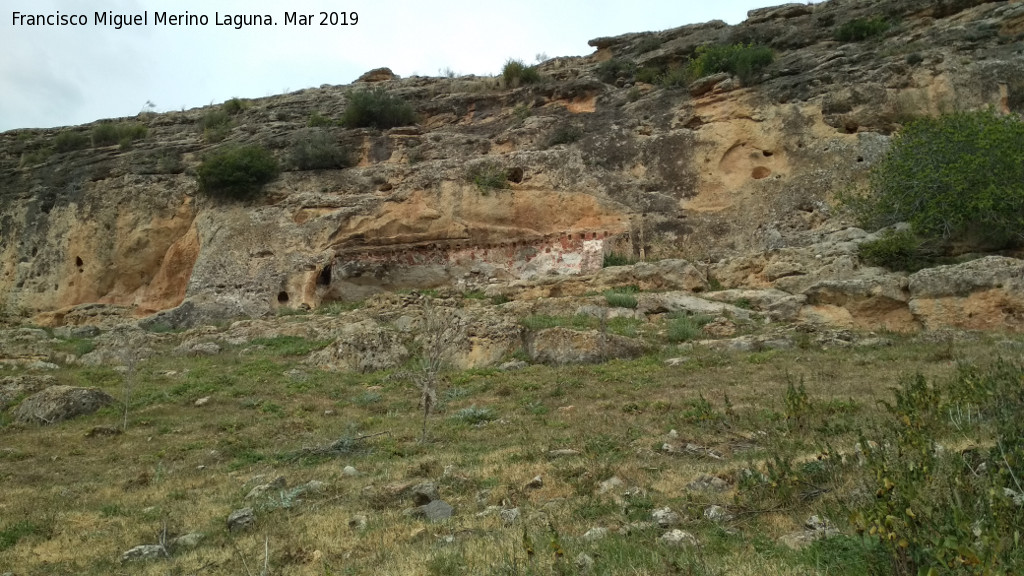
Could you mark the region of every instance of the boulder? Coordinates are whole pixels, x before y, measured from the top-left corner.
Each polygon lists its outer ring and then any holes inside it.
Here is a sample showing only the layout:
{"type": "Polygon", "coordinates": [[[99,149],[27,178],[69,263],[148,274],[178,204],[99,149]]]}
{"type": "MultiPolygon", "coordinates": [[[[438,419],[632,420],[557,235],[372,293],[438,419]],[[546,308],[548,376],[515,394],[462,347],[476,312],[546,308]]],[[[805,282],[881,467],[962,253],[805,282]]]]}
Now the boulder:
{"type": "Polygon", "coordinates": [[[635,358],[642,355],[646,350],[644,343],[638,340],[613,334],[603,333],[596,330],[578,331],[557,327],[538,331],[528,339],[527,352],[533,362],[557,365],[593,363],[597,363],[616,358],[635,358]]]}
{"type": "Polygon", "coordinates": [[[387,67],[381,67],[363,73],[355,82],[360,83],[374,83],[397,79],[400,77],[393,73],[391,69],[387,67]]]}
{"type": "Polygon", "coordinates": [[[32,394],[51,386],[55,385],[57,381],[55,377],[47,375],[20,375],[0,378],[0,413],[16,403],[21,396],[28,394],[32,394]]]}
{"type": "Polygon", "coordinates": [[[17,421],[30,423],[51,424],[79,416],[93,413],[104,406],[115,402],[114,398],[97,388],[85,388],[60,385],[47,388],[28,397],[15,409],[14,416],[17,421]]]}
{"type": "Polygon", "coordinates": [[[990,256],[962,264],[936,267],[920,271],[910,276],[909,281],[910,303],[909,312],[929,330],[950,327],[973,330],[1024,331],[1024,260],[999,256],[990,256]]]}

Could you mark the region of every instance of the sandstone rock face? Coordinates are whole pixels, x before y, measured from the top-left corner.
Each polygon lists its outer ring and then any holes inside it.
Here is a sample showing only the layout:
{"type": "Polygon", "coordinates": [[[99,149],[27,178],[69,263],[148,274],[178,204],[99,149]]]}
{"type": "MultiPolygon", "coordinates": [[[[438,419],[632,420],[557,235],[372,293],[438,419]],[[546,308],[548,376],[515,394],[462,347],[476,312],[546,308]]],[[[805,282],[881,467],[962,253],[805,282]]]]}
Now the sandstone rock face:
{"type": "Polygon", "coordinates": [[[926,328],[938,328],[952,326],[965,329],[1015,331],[1024,331],[1024,260],[995,256],[990,256],[962,264],[926,269],[911,275],[909,281],[910,311],[926,328]]]}
{"type": "Polygon", "coordinates": [[[115,401],[111,396],[101,390],[93,388],[81,388],[59,385],[50,387],[28,397],[18,405],[14,412],[15,419],[21,422],[45,424],[52,424],[78,416],[92,413],[102,407],[115,401]]]}
{"type": "MultiPolygon", "coordinates": [[[[224,143],[264,144],[284,163],[284,171],[260,199],[241,203],[216,202],[200,193],[192,173],[215,143],[205,140],[200,125],[210,108],[139,116],[149,134],[127,151],[113,146],[54,153],[55,129],[0,133],[0,308],[46,325],[105,323],[111,314],[146,316],[171,327],[197,326],[210,319],[254,317],[342,300],[361,300],[382,291],[447,287],[533,297],[581,294],[622,281],[650,290],[708,290],[709,275],[729,289],[778,289],[808,300],[803,318],[843,315],[842,322],[861,327],[877,321],[900,330],[939,322],[938,297],[917,298],[910,317],[888,289],[873,294],[848,285],[826,287],[821,283],[863,277],[855,247],[870,235],[845,228],[831,206],[834,192],[863,179],[907,114],[992,105],[1008,111],[1020,101],[1014,81],[1024,75],[1024,63],[1016,52],[1024,20],[1016,3],[972,0],[941,5],[921,0],[887,0],[881,4],[832,1],[813,5],[791,4],[754,11],[737,27],[719,21],[590,41],[599,50],[589,57],[549,59],[538,67],[547,82],[500,91],[490,78],[399,78],[387,69],[372,70],[351,86],[326,86],[252,101],[233,121],[224,143]],[[384,130],[317,127],[356,159],[356,166],[342,170],[301,171],[291,162],[290,147],[307,132],[310,115],[339,118],[352,91],[364,88],[374,82],[413,104],[420,124],[384,130]],[[748,82],[722,76],[697,79],[691,90],[600,80],[596,67],[611,57],[663,69],[684,63],[705,43],[767,43],[777,60],[748,82]],[[877,43],[838,43],[835,28],[852,19],[880,14],[901,22],[882,39],[892,50],[877,51],[877,43]],[[690,269],[634,268],[631,280],[601,267],[605,255],[707,264],[690,269]],[[467,178],[470,168],[489,164],[507,176],[507,189],[482,190],[467,178]],[[554,133],[567,126],[581,129],[579,141],[550,146],[554,133]]],[[[1014,325],[1010,320],[979,322],[966,310],[957,325],[1014,325]]],[[[971,306],[994,310],[1001,305],[990,296],[971,306]]],[[[790,300],[776,317],[800,317],[790,300]]]]}

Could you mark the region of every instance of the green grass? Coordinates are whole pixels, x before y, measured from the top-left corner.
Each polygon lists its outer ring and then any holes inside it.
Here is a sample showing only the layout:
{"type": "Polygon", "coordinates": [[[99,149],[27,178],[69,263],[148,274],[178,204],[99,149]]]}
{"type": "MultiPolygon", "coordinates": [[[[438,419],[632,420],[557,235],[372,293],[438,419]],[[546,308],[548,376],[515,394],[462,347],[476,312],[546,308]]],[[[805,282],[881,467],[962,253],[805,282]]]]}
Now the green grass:
{"type": "Polygon", "coordinates": [[[699,338],[702,334],[701,328],[712,320],[710,317],[699,315],[688,315],[684,313],[673,313],[667,321],[667,337],[669,342],[676,343],[680,343],[699,338]]]}
{"type": "MultiPolygon", "coordinates": [[[[450,372],[439,385],[437,412],[430,415],[430,442],[421,445],[417,392],[397,370],[366,374],[321,371],[301,361],[315,340],[281,336],[228,347],[215,357],[175,357],[170,352],[191,334],[166,333],[149,343],[158,353],[139,364],[128,428],[121,436],[86,436],[93,427],[119,424],[117,408],[44,427],[7,424],[0,454],[0,565],[17,573],[162,576],[172,573],[230,576],[263,562],[266,545],[273,573],[408,575],[453,570],[474,574],[575,574],[574,558],[584,552],[595,561],[593,574],[891,574],[890,549],[876,538],[858,536],[848,514],[861,505],[895,508],[900,502],[875,496],[879,460],[858,466],[853,446],[864,433],[908,456],[884,460],[897,482],[906,480],[904,462],[920,454],[901,442],[914,430],[935,430],[949,457],[928,489],[940,503],[957,501],[940,491],[966,463],[989,462],[984,477],[997,482],[996,438],[1013,459],[1020,445],[999,427],[1016,426],[1020,373],[1005,369],[997,379],[989,369],[1006,337],[978,334],[953,346],[895,335],[893,347],[873,349],[811,347],[777,351],[752,364],[748,355],[693,348],[686,363],[667,367],[660,354],[583,366],[535,366],[507,372],[489,368],[450,372]],[[208,536],[196,550],[175,552],[169,560],[120,565],[116,559],[132,545],[156,542],[166,522],[170,534],[202,531],[208,536]],[[450,524],[430,524],[402,513],[413,504],[402,487],[433,480],[457,514],[450,524]],[[668,505],[702,544],[691,550],[660,545],[661,529],[619,530],[668,505]],[[778,542],[813,513],[828,516],[844,535],[793,552],[778,542]],[[230,534],[223,521],[229,512],[246,504],[259,508],[254,529],[230,534]],[[970,402],[986,417],[958,420],[971,442],[959,445],[948,408],[970,402]],[[244,500],[249,489],[283,474],[289,484],[260,503],[244,500]],[[521,521],[507,529],[496,515],[477,516],[486,506],[518,505],[521,521]],[[725,493],[693,491],[687,485],[702,475],[717,475],[730,483],[725,493]],[[901,376],[918,372],[940,392],[937,406],[919,387],[901,385],[901,376]],[[709,504],[724,506],[737,517],[718,525],[701,519],[709,504]],[[297,496],[289,491],[311,479],[325,482],[324,491],[297,496]],[[580,536],[597,525],[613,529],[605,539],[587,543],[580,536]],[[714,450],[722,459],[685,453],[687,442],[714,450]],[[348,520],[359,513],[370,518],[366,531],[347,529],[348,520]],[[597,486],[613,475],[623,480],[623,487],[601,494],[597,486]],[[968,361],[980,367],[960,377],[955,360],[968,361]],[[881,404],[882,399],[911,418],[912,428],[881,404]],[[550,457],[551,449],[577,449],[577,456],[550,457]],[[69,548],[62,544],[88,535],[88,546],[69,548]],[[545,481],[539,490],[523,488],[537,474],[545,481]],[[523,544],[524,530],[536,553],[529,560],[523,544]],[[668,441],[684,452],[669,454],[660,449],[668,441]],[[358,477],[341,474],[347,464],[359,470],[358,477]],[[561,560],[551,551],[552,540],[565,552],[561,560]],[[207,406],[194,406],[199,397],[211,397],[207,406]],[[443,544],[437,540],[455,534],[455,542],[443,544]]],[[[66,366],[53,373],[61,381],[96,385],[119,398],[123,375],[109,367],[66,366]]],[[[957,526],[942,511],[949,506],[909,504],[937,514],[910,535],[925,543],[932,526],[957,526]]],[[[596,325],[597,318],[533,317],[524,323],[596,325]]],[[[982,515],[983,537],[993,534],[988,524],[1012,519],[1010,507],[982,515]]],[[[198,331],[210,340],[238,333],[237,325],[198,331]]],[[[648,337],[665,324],[628,322],[648,337]]],[[[294,320],[268,318],[253,323],[293,327],[294,320]]],[[[962,492],[961,501],[984,505],[990,498],[962,492]]],[[[308,325],[327,329],[332,319],[311,317],[308,325]]],[[[1012,573],[1019,568],[1008,560],[1001,564],[1012,573]]]]}
{"type": "Polygon", "coordinates": [[[293,336],[278,336],[270,338],[259,338],[251,340],[250,345],[264,347],[268,353],[284,356],[305,356],[312,352],[323,348],[330,344],[330,340],[309,340],[305,338],[293,336]]]}
{"type": "Polygon", "coordinates": [[[635,294],[637,290],[628,288],[621,288],[605,292],[604,296],[607,304],[612,307],[627,308],[635,309],[638,304],[635,294]]]}

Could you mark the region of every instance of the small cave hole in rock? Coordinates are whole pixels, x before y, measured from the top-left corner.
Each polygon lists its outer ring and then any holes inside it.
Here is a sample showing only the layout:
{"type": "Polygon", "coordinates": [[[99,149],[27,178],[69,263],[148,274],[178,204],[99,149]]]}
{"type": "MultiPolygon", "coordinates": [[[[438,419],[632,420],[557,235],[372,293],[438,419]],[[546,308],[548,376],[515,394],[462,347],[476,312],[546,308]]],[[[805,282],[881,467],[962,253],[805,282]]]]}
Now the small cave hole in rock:
{"type": "Polygon", "coordinates": [[[507,175],[507,180],[511,182],[518,183],[522,183],[524,176],[524,172],[523,168],[519,167],[513,167],[508,170],[507,175]]]}
{"type": "Polygon", "coordinates": [[[863,156],[859,156],[856,158],[856,162],[860,163],[865,161],[863,156]]]}
{"type": "Polygon", "coordinates": [[[77,267],[81,268],[84,264],[82,259],[80,258],[82,257],[76,257],[75,262],[76,267],[77,267]]]}
{"type": "Polygon", "coordinates": [[[34,246],[31,250],[31,256],[34,257],[37,255],[38,251],[39,250],[35,247],[34,246]]]}
{"type": "Polygon", "coordinates": [[[763,166],[759,166],[754,168],[751,174],[751,178],[758,180],[766,178],[772,174],[771,170],[763,166]]]}
{"type": "Polygon", "coordinates": [[[317,285],[322,286],[329,286],[331,283],[331,278],[332,268],[330,264],[328,264],[322,269],[317,278],[317,285]]]}
{"type": "Polygon", "coordinates": [[[278,303],[283,304],[287,303],[289,300],[289,296],[287,292],[286,291],[282,291],[278,293],[277,299],[278,303]]]}
{"type": "Polygon", "coordinates": [[[762,150],[762,155],[765,157],[772,157],[774,154],[774,152],[769,150],[762,150]]]}

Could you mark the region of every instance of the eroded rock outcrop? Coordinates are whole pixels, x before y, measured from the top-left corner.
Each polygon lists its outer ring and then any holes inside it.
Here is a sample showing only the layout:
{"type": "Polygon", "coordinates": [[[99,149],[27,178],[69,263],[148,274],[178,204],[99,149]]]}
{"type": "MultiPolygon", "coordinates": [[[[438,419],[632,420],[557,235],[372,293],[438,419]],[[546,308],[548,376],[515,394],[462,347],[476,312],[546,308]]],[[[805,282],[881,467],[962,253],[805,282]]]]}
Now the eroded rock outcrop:
{"type": "Polygon", "coordinates": [[[737,27],[719,21],[595,40],[590,57],[550,59],[539,66],[544,82],[504,90],[494,78],[399,78],[386,69],[371,70],[352,86],[326,86],[252,101],[232,119],[223,144],[262,144],[283,161],[286,169],[254,203],[218,202],[199,194],[193,172],[205,153],[222,144],[207,141],[200,127],[210,108],[138,116],[149,135],[126,150],[113,146],[55,153],[54,141],[60,131],[87,132],[89,126],[57,130],[19,130],[0,134],[0,305],[44,325],[105,324],[110,316],[141,315],[150,326],[184,328],[216,319],[265,316],[281,309],[315,308],[335,300],[361,300],[382,291],[446,287],[524,298],[581,294],[628,282],[647,290],[709,291],[715,280],[727,289],[782,290],[794,298],[774,300],[773,317],[904,330],[936,326],[946,314],[956,326],[1016,326],[1014,288],[979,288],[973,303],[951,305],[947,296],[909,297],[898,275],[863,270],[855,246],[872,235],[846,227],[830,207],[834,192],[860,180],[887,149],[890,136],[909,115],[991,105],[1003,111],[1020,111],[1024,64],[1017,47],[1024,34],[1024,10],[1016,2],[975,0],[937,4],[920,0],[884,0],[867,4],[835,0],[814,5],[792,4],[755,11],[737,27]],[[369,83],[409,101],[420,115],[418,125],[387,129],[317,128],[355,158],[356,166],[342,170],[298,170],[288,150],[307,130],[311,115],[337,119],[347,107],[347,95],[369,83]],[[747,82],[729,75],[709,76],[679,90],[646,84],[629,75],[609,80],[598,73],[601,62],[614,58],[661,71],[682,65],[705,43],[742,43],[770,45],[777,60],[747,82]],[[885,51],[873,42],[837,42],[834,31],[848,20],[880,14],[900,23],[884,33],[885,51]],[[634,260],[677,259],[691,268],[600,269],[607,254],[634,260]],[[506,174],[506,189],[482,190],[467,174],[482,165],[506,174]],[[570,127],[576,140],[560,143],[552,136],[570,127]]]}

